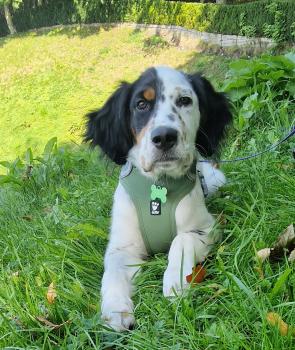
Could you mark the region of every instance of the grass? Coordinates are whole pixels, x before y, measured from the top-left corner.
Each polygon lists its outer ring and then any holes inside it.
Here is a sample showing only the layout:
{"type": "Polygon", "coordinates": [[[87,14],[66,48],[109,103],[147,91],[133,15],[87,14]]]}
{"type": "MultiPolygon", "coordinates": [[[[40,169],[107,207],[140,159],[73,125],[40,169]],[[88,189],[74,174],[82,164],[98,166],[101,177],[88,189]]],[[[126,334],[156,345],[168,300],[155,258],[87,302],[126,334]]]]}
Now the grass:
{"type": "MultiPolygon", "coordinates": [[[[295,146],[294,140],[260,159],[223,166],[229,181],[220,194],[207,202],[212,213],[223,212],[227,220],[223,241],[206,261],[207,277],[203,283],[191,289],[188,296],[171,301],[162,297],[162,278],[167,262],[166,255],[158,255],[144,264],[141,274],[136,277],[135,312],[137,322],[135,330],[120,335],[101,326],[99,315],[99,290],[111,208],[112,196],[117,181],[118,169],[100,160],[95,153],[80,145],[84,113],[102,104],[121,79],[132,80],[148,65],[164,63],[190,71],[201,69],[217,84],[222,83],[229,59],[181,50],[162,43],[160,50],[154,50],[157,40],[147,39],[143,33],[114,29],[109,31],[69,30],[56,30],[41,34],[33,33],[0,41],[0,85],[1,160],[11,160],[25,153],[24,159],[2,164],[10,168],[10,177],[1,177],[11,181],[0,188],[0,349],[216,349],[221,350],[290,349],[295,346],[291,334],[283,338],[276,328],[266,324],[266,312],[273,311],[279,313],[287,323],[295,325],[295,278],[292,265],[285,259],[276,264],[264,263],[264,279],[260,279],[255,268],[255,250],[268,246],[274,241],[279,233],[294,220],[295,177],[291,151],[295,146]],[[57,295],[54,303],[49,303],[46,297],[48,287],[53,281],[57,295]],[[68,322],[54,330],[36,317],[42,317],[57,325],[68,322]],[[291,272],[286,279],[283,274],[290,266],[291,272]],[[58,136],[59,147],[54,138],[45,146],[52,136],[58,136]],[[282,285],[278,288],[278,279],[282,285]]],[[[222,156],[232,158],[256,151],[283,133],[283,129],[295,121],[291,110],[286,109],[277,116],[273,107],[270,103],[270,114],[263,116],[248,129],[240,132],[233,131],[222,156]]]]}

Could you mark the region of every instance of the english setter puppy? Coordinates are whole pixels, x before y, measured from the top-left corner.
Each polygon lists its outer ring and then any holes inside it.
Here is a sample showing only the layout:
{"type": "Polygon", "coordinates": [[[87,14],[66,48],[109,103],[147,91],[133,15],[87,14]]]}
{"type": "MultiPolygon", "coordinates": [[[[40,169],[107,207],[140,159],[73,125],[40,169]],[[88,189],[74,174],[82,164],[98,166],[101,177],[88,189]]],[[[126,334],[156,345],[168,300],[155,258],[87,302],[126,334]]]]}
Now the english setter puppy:
{"type": "Polygon", "coordinates": [[[123,166],[119,182],[114,197],[110,237],[105,256],[101,291],[102,299],[101,307],[102,317],[106,324],[118,331],[130,328],[134,323],[132,295],[132,279],[147,255],[168,251],[168,263],[163,279],[163,294],[167,297],[180,293],[189,285],[185,277],[191,273],[195,264],[204,260],[215,240],[214,235],[215,220],[206,208],[204,197],[204,187],[211,193],[225,181],[223,173],[208,163],[198,161],[204,157],[209,157],[215,154],[229,124],[232,118],[227,101],[224,95],[215,91],[210,82],[199,74],[190,75],[165,66],[158,66],[147,70],[133,83],[123,82],[101,109],[87,114],[87,129],[85,133],[85,141],[91,141],[92,146],[99,145],[103,152],[115,163],[123,166]]]}

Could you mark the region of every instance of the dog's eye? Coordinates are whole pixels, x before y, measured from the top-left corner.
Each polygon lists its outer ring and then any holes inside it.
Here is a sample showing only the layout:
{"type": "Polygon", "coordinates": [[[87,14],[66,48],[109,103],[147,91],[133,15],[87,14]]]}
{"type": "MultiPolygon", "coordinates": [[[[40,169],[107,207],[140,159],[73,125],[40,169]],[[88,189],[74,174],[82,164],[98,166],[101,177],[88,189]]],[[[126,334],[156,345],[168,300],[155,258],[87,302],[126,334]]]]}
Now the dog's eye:
{"type": "Polygon", "coordinates": [[[187,96],[182,96],[184,97],[180,97],[177,101],[176,103],[178,107],[187,106],[192,104],[192,100],[191,98],[187,96]]]}
{"type": "Polygon", "coordinates": [[[143,100],[139,100],[136,105],[136,108],[141,111],[146,111],[150,109],[150,105],[147,101],[142,99],[143,100]]]}

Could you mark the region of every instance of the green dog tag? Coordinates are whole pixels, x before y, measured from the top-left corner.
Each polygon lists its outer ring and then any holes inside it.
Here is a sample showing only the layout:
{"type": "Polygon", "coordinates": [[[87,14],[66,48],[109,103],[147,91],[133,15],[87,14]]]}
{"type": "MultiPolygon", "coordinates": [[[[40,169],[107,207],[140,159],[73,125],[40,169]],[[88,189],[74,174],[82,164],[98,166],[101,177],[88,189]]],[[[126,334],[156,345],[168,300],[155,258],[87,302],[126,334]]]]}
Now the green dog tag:
{"type": "Polygon", "coordinates": [[[167,187],[157,186],[153,184],[151,187],[151,200],[159,199],[162,203],[166,203],[167,199],[166,195],[167,195],[167,187]]]}

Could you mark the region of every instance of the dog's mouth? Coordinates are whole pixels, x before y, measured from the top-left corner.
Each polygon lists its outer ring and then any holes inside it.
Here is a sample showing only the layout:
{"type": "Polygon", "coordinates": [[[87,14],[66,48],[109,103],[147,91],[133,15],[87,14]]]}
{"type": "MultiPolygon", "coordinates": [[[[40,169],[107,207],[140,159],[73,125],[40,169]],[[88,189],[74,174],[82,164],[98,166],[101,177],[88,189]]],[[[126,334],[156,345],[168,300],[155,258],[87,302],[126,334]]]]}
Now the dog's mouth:
{"type": "Polygon", "coordinates": [[[181,158],[175,157],[165,157],[154,161],[154,164],[162,164],[174,162],[178,161],[181,158]]]}
{"type": "Polygon", "coordinates": [[[156,168],[166,168],[173,167],[175,163],[177,163],[180,159],[181,158],[174,156],[164,155],[159,158],[154,159],[149,165],[149,166],[144,168],[143,170],[146,172],[151,172],[156,168]]]}

